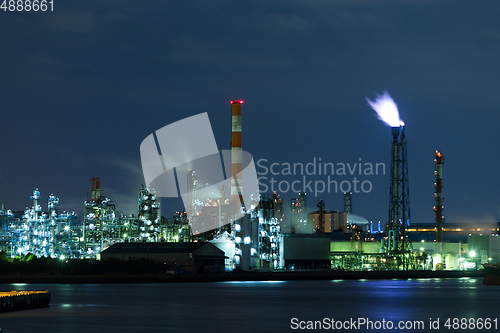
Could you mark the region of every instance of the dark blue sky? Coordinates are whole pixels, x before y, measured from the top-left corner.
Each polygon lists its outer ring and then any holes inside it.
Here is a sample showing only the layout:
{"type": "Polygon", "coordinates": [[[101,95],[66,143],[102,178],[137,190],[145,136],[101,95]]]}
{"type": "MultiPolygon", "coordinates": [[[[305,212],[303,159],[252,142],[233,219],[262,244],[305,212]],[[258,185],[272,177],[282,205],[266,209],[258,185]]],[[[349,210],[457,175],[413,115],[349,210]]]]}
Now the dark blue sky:
{"type": "MultiPolygon", "coordinates": [[[[231,122],[230,99],[243,99],[243,147],[257,159],[267,159],[268,163],[310,163],[314,158],[333,163],[385,163],[389,170],[391,130],[377,119],[365,100],[387,89],[397,104],[407,127],[412,222],[433,222],[434,151],[439,148],[446,156],[443,172],[445,217],[448,222],[482,221],[488,222],[500,220],[497,128],[499,121],[497,88],[500,82],[500,3],[486,0],[479,6],[469,1],[269,1],[248,4],[234,1],[55,1],[54,12],[0,12],[0,124],[1,200],[7,209],[20,210],[31,205],[29,197],[35,186],[41,190],[44,211],[48,195],[53,193],[61,199],[60,209],[82,212],[91,177],[99,176],[106,195],[126,214],[135,213],[138,189],[144,181],[140,164],[139,145],[146,136],[169,123],[203,112],[208,112],[219,148],[229,149],[231,122]]],[[[372,220],[387,220],[390,175],[357,177],[372,182],[372,192],[353,194],[353,212],[372,220]]],[[[340,193],[323,194],[327,209],[342,209],[343,199],[340,193]]],[[[166,217],[183,208],[180,200],[164,199],[162,208],[166,217]]],[[[287,204],[296,194],[289,192],[281,194],[287,204]]],[[[315,208],[315,199],[309,194],[310,209],[315,208]]],[[[322,175],[309,180],[326,180],[322,175]]]]}

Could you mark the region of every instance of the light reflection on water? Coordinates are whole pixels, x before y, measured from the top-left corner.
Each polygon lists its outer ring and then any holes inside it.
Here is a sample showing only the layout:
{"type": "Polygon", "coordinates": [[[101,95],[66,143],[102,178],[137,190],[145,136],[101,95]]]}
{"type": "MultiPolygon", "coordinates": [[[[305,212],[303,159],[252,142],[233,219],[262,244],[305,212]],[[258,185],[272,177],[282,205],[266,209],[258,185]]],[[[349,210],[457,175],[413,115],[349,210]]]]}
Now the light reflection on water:
{"type": "Polygon", "coordinates": [[[441,331],[450,331],[442,326],[447,318],[496,318],[500,293],[500,286],[482,286],[482,280],[475,278],[456,279],[361,280],[228,282],[211,283],[131,284],[54,285],[30,284],[20,287],[13,284],[0,286],[0,290],[22,289],[31,290],[50,290],[52,305],[48,308],[0,314],[0,328],[17,333],[74,332],[227,332],[272,332],[295,331],[290,328],[291,318],[302,320],[322,320],[327,317],[342,321],[360,317],[372,320],[422,320],[427,324],[430,318],[441,320],[441,331]]]}

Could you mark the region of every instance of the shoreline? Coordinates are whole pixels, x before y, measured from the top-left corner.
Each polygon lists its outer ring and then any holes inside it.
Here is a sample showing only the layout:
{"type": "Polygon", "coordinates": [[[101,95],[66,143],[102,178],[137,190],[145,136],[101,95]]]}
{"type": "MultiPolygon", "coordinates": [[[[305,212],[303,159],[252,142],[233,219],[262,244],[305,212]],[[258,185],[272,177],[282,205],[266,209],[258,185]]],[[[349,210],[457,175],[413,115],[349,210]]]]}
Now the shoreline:
{"type": "Polygon", "coordinates": [[[486,278],[486,272],[482,271],[344,271],[318,270],[316,271],[284,271],[262,272],[220,273],[182,274],[139,274],[135,275],[129,274],[103,275],[64,275],[60,274],[48,275],[0,275],[0,283],[4,284],[17,283],[48,284],[95,284],[118,283],[159,283],[182,282],[219,282],[242,281],[287,281],[310,280],[352,280],[365,279],[369,280],[394,279],[450,278],[473,277],[486,278]]]}

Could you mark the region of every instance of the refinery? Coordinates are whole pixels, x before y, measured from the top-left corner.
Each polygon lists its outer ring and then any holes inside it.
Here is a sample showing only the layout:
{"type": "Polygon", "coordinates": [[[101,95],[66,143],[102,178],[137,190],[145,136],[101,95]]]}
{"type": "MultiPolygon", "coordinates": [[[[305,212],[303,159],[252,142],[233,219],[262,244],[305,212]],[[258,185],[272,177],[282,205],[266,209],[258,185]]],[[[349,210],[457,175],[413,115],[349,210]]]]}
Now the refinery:
{"type": "MultiPolygon", "coordinates": [[[[224,184],[215,191],[199,174],[199,170],[187,169],[182,183],[186,185],[185,212],[179,212],[167,220],[161,213],[160,196],[151,185],[152,179],[138,189],[137,210],[133,215],[126,215],[103,193],[100,177],[91,177],[86,199],[83,203],[83,218],[74,212],[58,211],[59,199],[53,193],[44,200],[37,188],[30,197],[32,205],[24,211],[0,210],[0,250],[11,258],[23,258],[29,255],[52,258],[102,260],[109,258],[136,259],[146,256],[146,251],[162,252],[161,256],[149,258],[169,262],[168,255],[179,254],[181,247],[191,257],[198,251],[202,257],[210,253],[210,264],[203,271],[262,270],[301,270],[324,269],[373,271],[378,270],[459,270],[479,269],[483,263],[495,263],[500,261],[499,225],[482,226],[450,223],[445,223],[443,212],[443,176],[444,154],[436,150],[434,156],[436,182],[434,198],[435,225],[411,223],[406,128],[391,97],[387,93],[368,103],[383,122],[391,127],[391,159],[387,171],[385,163],[362,163],[361,159],[354,164],[328,163],[315,158],[309,163],[270,163],[266,160],[257,160],[258,174],[287,175],[339,175],[343,174],[390,175],[388,217],[386,221],[372,221],[352,213],[356,193],[365,192],[361,182],[359,190],[343,190],[341,182],[339,188],[344,194],[343,210],[327,210],[325,201],[319,197],[318,180],[314,184],[312,194],[317,210],[308,210],[308,196],[300,181],[293,182],[283,193],[291,188],[296,194],[287,204],[280,194],[280,183],[269,191],[267,177],[259,177],[259,183],[262,193],[249,201],[244,199],[245,191],[250,185],[244,177],[244,153],[242,149],[242,100],[231,100],[232,122],[230,162],[230,183],[224,184]]],[[[190,271],[188,261],[177,256],[167,268],[173,271],[190,271]]]]}

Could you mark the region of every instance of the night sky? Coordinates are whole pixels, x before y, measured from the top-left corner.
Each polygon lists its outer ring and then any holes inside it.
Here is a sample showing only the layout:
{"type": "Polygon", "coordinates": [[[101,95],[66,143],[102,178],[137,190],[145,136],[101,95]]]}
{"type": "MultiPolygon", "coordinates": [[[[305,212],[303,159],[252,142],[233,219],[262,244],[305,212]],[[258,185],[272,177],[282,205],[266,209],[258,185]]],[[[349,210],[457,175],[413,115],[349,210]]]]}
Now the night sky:
{"type": "MultiPolygon", "coordinates": [[[[357,176],[358,180],[372,182],[371,193],[353,193],[353,212],[370,220],[387,220],[392,131],[377,118],[366,102],[387,90],[397,103],[406,126],[412,223],[434,222],[434,152],[439,148],[446,157],[443,172],[446,222],[491,222],[500,220],[498,190],[500,185],[498,143],[500,67],[500,3],[495,1],[410,1],[300,0],[248,2],[230,1],[202,1],[54,0],[54,12],[0,12],[0,146],[1,180],[0,201],[15,212],[31,205],[29,197],[36,187],[41,191],[43,211],[51,192],[60,198],[60,209],[82,213],[91,177],[100,177],[104,193],[126,214],[137,213],[137,193],[144,182],[139,150],[142,140],[159,128],[192,115],[208,112],[219,149],[231,149],[231,99],[243,99],[243,148],[268,167],[273,163],[310,163],[314,159],[332,163],[386,163],[386,175],[357,176]]],[[[343,193],[333,191],[317,195],[325,200],[327,209],[343,209],[343,193]]],[[[169,219],[175,211],[184,210],[181,199],[162,199],[162,214],[169,219]]],[[[276,181],[303,180],[303,175],[275,176],[276,181]]],[[[308,191],[309,209],[317,209],[314,194],[308,191]]],[[[281,194],[287,204],[297,194],[290,191],[281,194]]],[[[354,176],[332,175],[330,179],[352,181],[354,176]]],[[[325,175],[307,176],[308,180],[326,180],[325,175]]]]}

